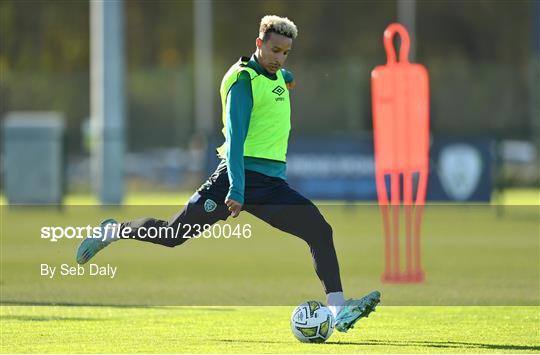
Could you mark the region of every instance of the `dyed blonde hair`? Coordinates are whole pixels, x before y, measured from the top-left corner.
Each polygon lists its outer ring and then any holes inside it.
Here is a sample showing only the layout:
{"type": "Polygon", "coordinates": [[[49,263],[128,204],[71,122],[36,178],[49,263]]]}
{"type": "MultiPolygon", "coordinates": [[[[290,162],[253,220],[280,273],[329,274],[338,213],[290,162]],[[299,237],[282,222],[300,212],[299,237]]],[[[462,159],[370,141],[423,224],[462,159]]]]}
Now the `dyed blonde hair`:
{"type": "Polygon", "coordinates": [[[273,15],[266,15],[261,19],[259,32],[262,39],[267,34],[273,32],[287,37],[293,39],[297,38],[298,31],[296,25],[292,21],[285,17],[281,17],[273,15]]]}

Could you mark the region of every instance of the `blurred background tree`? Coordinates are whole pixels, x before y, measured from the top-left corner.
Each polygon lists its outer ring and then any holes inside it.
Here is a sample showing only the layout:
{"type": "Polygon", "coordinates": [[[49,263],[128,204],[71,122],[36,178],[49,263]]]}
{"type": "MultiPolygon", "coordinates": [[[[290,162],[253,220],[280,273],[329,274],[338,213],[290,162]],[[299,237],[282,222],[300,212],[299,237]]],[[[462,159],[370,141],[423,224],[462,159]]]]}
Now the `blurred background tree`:
{"type": "MultiPolygon", "coordinates": [[[[239,56],[252,54],[260,18],[267,13],[290,17],[299,26],[299,35],[288,63],[297,78],[298,87],[293,93],[293,135],[355,135],[370,134],[371,125],[370,70],[387,60],[381,40],[385,27],[397,18],[396,1],[214,1],[214,56],[215,95],[211,98],[219,108],[218,88],[222,75],[239,56]]],[[[529,67],[532,27],[531,1],[417,1],[416,59],[428,67],[431,77],[433,135],[480,136],[532,139],[530,79],[529,67]]],[[[89,1],[30,1],[2,0],[0,4],[0,116],[12,110],[55,110],[63,112],[67,119],[68,152],[82,152],[81,125],[89,117],[89,1]]],[[[132,152],[159,147],[187,147],[194,131],[193,112],[193,5],[191,1],[153,1],[131,0],[125,3],[126,16],[128,147],[132,152]]],[[[217,112],[215,134],[219,134],[220,117],[217,112]]]]}

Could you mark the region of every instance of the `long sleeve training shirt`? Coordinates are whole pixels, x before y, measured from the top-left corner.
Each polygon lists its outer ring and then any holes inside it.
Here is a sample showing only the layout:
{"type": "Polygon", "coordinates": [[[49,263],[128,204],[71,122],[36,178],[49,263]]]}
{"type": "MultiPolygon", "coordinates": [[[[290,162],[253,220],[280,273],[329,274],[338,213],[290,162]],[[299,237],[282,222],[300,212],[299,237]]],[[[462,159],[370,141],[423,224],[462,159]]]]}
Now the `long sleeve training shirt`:
{"type": "MultiPolygon", "coordinates": [[[[234,200],[242,204],[244,203],[245,176],[245,170],[251,170],[268,176],[286,179],[286,164],[283,162],[259,158],[249,157],[244,157],[244,143],[247,136],[253,103],[250,74],[244,71],[240,73],[237,81],[232,86],[226,98],[226,138],[228,146],[226,159],[221,162],[220,166],[226,165],[230,186],[228,194],[226,198],[234,200]]],[[[272,80],[277,80],[277,75],[268,73],[257,61],[254,54],[246,65],[262,75],[272,80]]],[[[292,73],[284,69],[281,69],[286,83],[291,83],[294,79],[292,73]]]]}

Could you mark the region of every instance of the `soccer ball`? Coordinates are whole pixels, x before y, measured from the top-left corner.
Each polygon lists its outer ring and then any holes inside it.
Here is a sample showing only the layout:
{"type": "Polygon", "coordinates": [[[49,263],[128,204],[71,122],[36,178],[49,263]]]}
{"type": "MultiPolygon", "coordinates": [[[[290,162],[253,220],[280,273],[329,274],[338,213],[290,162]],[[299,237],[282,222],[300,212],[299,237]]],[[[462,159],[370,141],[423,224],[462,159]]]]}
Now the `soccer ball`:
{"type": "Polygon", "coordinates": [[[300,342],[308,342],[321,343],[327,340],[331,335],[333,331],[335,321],[332,313],[325,305],[317,301],[307,301],[295,308],[291,317],[291,328],[294,335],[300,342]]]}

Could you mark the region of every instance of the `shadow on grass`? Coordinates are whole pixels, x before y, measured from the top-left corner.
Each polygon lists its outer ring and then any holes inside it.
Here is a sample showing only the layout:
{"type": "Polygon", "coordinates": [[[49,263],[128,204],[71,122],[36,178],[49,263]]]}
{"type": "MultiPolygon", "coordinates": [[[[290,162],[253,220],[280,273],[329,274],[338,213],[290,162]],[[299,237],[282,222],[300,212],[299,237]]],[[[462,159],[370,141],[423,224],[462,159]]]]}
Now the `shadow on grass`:
{"type": "Polygon", "coordinates": [[[1,320],[8,320],[31,321],[44,322],[49,321],[97,321],[108,320],[105,318],[96,318],[74,317],[48,316],[37,316],[15,315],[4,316],[0,317],[1,320]]]}
{"type": "Polygon", "coordinates": [[[0,306],[39,306],[62,307],[101,307],[105,308],[134,309],[159,309],[174,308],[178,310],[195,310],[208,311],[231,312],[237,311],[232,307],[218,307],[220,306],[212,307],[187,306],[175,305],[160,305],[162,306],[154,305],[130,305],[108,304],[90,303],[62,302],[58,303],[52,302],[43,302],[11,301],[1,301],[0,306]]]}
{"type": "Polygon", "coordinates": [[[214,341],[230,343],[249,343],[268,344],[281,344],[292,343],[292,341],[271,341],[263,340],[259,341],[255,340],[244,340],[224,339],[213,339],[214,341]]]}
{"type": "MultiPolygon", "coordinates": [[[[478,349],[528,351],[536,351],[540,350],[540,346],[527,346],[523,345],[501,344],[475,343],[449,341],[445,342],[433,341],[389,341],[367,340],[360,342],[333,342],[331,341],[316,345],[320,346],[333,345],[381,346],[410,347],[450,348],[457,349],[478,349]]],[[[217,341],[232,343],[250,343],[273,344],[282,344],[291,343],[291,341],[267,341],[263,340],[259,341],[255,340],[244,340],[218,339],[217,341]]]]}
{"type": "Polygon", "coordinates": [[[468,342],[442,341],[389,341],[368,340],[360,342],[328,342],[325,344],[340,345],[350,345],[373,346],[381,345],[380,346],[416,347],[420,346],[438,348],[456,348],[479,349],[504,350],[513,350],[536,351],[540,350],[540,346],[517,345],[509,344],[472,343],[468,342]]]}

